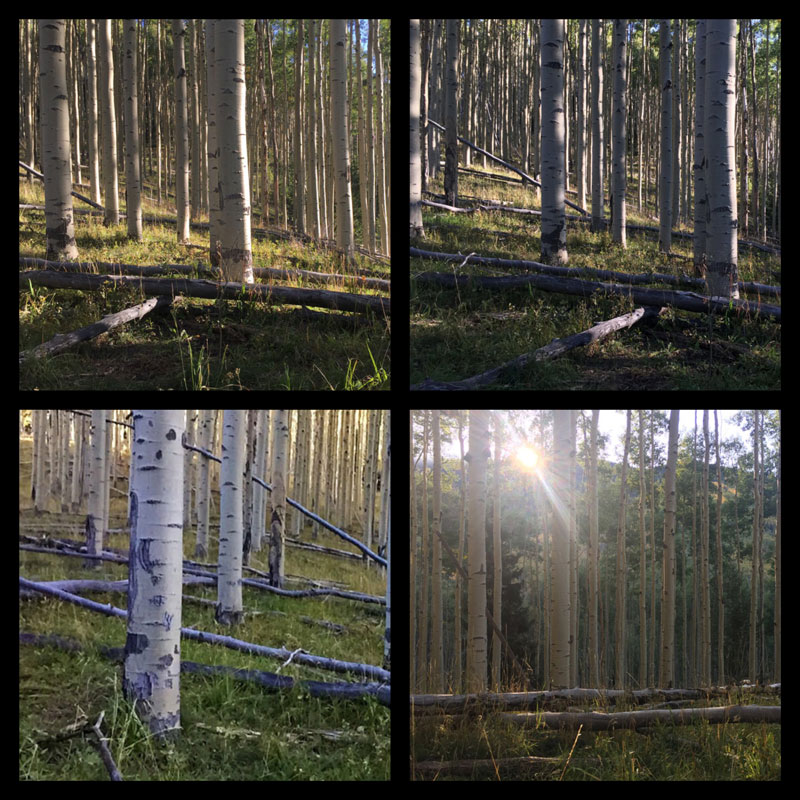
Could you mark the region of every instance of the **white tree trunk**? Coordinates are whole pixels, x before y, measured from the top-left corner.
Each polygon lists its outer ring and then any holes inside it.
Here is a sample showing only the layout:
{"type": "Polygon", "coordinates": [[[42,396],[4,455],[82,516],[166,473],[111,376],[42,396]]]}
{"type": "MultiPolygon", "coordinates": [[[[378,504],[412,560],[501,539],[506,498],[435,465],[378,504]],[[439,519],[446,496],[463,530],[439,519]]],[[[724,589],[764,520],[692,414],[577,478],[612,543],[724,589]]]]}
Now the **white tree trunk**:
{"type": "MultiPolygon", "coordinates": [[[[107,482],[106,445],[107,427],[105,410],[92,410],[91,442],[88,471],[88,511],[86,521],[87,553],[99,556],[103,548],[105,509],[108,492],[107,482]]],[[[85,567],[91,569],[99,567],[101,563],[98,559],[86,559],[85,567]]]]}
{"type": "Polygon", "coordinates": [[[129,238],[142,241],[142,215],[140,169],[138,101],[137,88],[137,20],[129,19],[125,21],[125,36],[124,40],[125,52],[123,71],[125,90],[125,134],[126,168],[127,225],[129,238]]]}
{"type": "Polygon", "coordinates": [[[612,239],[624,248],[626,247],[626,128],[627,106],[627,19],[615,19],[614,24],[614,57],[613,104],[612,161],[612,239]]]}
{"type": "Polygon", "coordinates": [[[243,537],[243,481],[246,433],[245,425],[246,411],[224,410],[222,441],[222,464],[220,472],[220,528],[218,570],[218,604],[216,614],[217,621],[226,624],[238,624],[242,616],[242,559],[243,537]]]}
{"type": "Polygon", "coordinates": [[[352,257],[354,249],[352,197],[350,174],[350,157],[348,131],[347,75],[346,56],[347,45],[346,19],[330,19],[330,60],[332,95],[332,133],[335,171],[336,213],[336,244],[347,253],[348,257],[352,257]]]}
{"type": "Polygon", "coordinates": [[[554,414],[554,432],[553,449],[554,455],[550,472],[551,478],[553,522],[551,545],[551,585],[550,626],[551,632],[550,655],[550,683],[553,688],[565,688],[569,685],[570,647],[569,538],[568,504],[570,483],[569,464],[572,418],[572,411],[556,410],[554,414]]]}
{"type": "Polygon", "coordinates": [[[591,230],[595,232],[605,230],[606,223],[604,215],[604,180],[605,170],[604,161],[605,157],[604,142],[603,105],[603,62],[601,41],[604,41],[603,21],[594,19],[592,23],[592,182],[592,215],[591,230]]]}
{"type": "Polygon", "coordinates": [[[738,299],[738,214],[736,192],[735,136],[736,58],[736,19],[708,19],[707,26],[706,117],[705,124],[709,221],[707,235],[707,251],[708,259],[706,277],[709,296],[738,299]]]}
{"type": "Polygon", "coordinates": [[[456,19],[448,19],[446,25],[446,40],[447,76],[445,102],[446,151],[446,158],[444,184],[446,203],[456,207],[458,191],[458,142],[457,138],[458,118],[457,98],[458,86],[458,32],[460,20],[456,19]]]}
{"type": "Polygon", "coordinates": [[[253,283],[251,240],[251,212],[250,189],[246,136],[246,101],[244,39],[244,20],[215,20],[216,71],[217,83],[217,113],[216,117],[217,137],[220,155],[219,162],[220,206],[223,225],[219,233],[221,245],[221,266],[226,280],[253,283]]]}
{"type": "Polygon", "coordinates": [[[273,443],[271,473],[273,487],[270,498],[272,507],[270,526],[271,535],[269,559],[271,585],[282,588],[284,580],[284,548],[287,462],[289,457],[289,439],[288,410],[275,410],[273,416],[273,443]]]}
{"type": "Polygon", "coordinates": [[[563,60],[564,20],[543,19],[541,39],[542,45],[542,78],[541,95],[542,117],[542,207],[541,240],[542,262],[556,264],[566,264],[568,259],[566,244],[565,185],[564,143],[565,139],[565,113],[563,95],[563,60]]]}
{"type": "Polygon", "coordinates": [[[131,523],[128,599],[128,618],[123,687],[126,695],[136,705],[137,713],[153,734],[162,737],[177,734],[180,728],[180,639],[181,633],[183,498],[184,456],[182,442],[186,414],[183,410],[137,411],[133,413],[134,431],[132,448],[131,523]]]}
{"type": "Polygon", "coordinates": [[[410,233],[411,237],[422,236],[424,231],[421,208],[421,160],[419,126],[420,118],[421,80],[420,43],[420,19],[410,19],[410,233]]]}
{"type": "Polygon", "coordinates": [[[674,682],[674,637],[675,613],[675,536],[677,501],[676,496],[676,472],[678,452],[679,422],[679,411],[673,409],[670,413],[668,453],[665,478],[664,543],[662,609],[662,650],[658,685],[664,688],[671,688],[674,682]]]}
{"type": "Polygon", "coordinates": [[[386,592],[386,613],[383,668],[390,671],[391,655],[391,599],[390,595],[391,561],[391,543],[390,539],[391,515],[390,503],[391,497],[390,489],[391,485],[391,478],[390,474],[391,462],[390,427],[390,411],[386,411],[386,423],[387,439],[384,474],[383,478],[387,487],[386,502],[387,513],[386,518],[386,548],[385,552],[387,561],[386,574],[387,583],[386,592]]]}
{"type": "Polygon", "coordinates": [[[672,44],[669,20],[661,19],[660,24],[659,43],[660,47],[659,66],[659,74],[661,89],[661,149],[659,211],[660,216],[659,247],[662,252],[669,253],[671,246],[672,207],[672,87],[672,44]]]}
{"type": "Polygon", "coordinates": [[[116,107],[115,96],[114,62],[110,19],[97,20],[97,39],[100,57],[100,95],[100,103],[102,110],[102,124],[103,132],[102,139],[103,161],[102,165],[105,206],[104,225],[115,225],[119,223],[119,187],[117,153],[116,107]]]}
{"type": "Polygon", "coordinates": [[[489,411],[471,410],[469,421],[469,460],[468,561],[468,615],[466,688],[468,692],[484,692],[487,685],[487,631],[486,608],[486,556],[485,533],[486,491],[486,464],[489,453],[488,428],[489,411]]]}
{"type": "Polygon", "coordinates": [[[75,239],[73,215],[68,95],[66,77],[65,52],[65,19],[42,19],[39,26],[40,32],[39,56],[40,62],[40,102],[42,149],[42,165],[44,177],[47,258],[54,260],[70,260],[78,258],[78,250],[75,239]]]}
{"type": "Polygon", "coordinates": [[[187,75],[185,64],[184,42],[186,27],[183,19],[173,19],[172,23],[175,84],[175,135],[177,144],[176,163],[177,238],[179,243],[188,243],[190,235],[189,163],[187,95],[187,75]]]}

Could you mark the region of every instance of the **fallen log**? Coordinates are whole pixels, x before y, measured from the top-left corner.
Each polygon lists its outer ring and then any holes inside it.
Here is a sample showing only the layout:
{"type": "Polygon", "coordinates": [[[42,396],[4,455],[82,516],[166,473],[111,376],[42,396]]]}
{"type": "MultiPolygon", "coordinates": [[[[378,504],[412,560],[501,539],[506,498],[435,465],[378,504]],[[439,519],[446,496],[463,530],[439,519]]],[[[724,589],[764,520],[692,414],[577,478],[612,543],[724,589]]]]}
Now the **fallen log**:
{"type": "Polygon", "coordinates": [[[621,701],[640,704],[656,699],[673,700],[707,700],[712,697],[726,697],[755,690],[780,694],[780,683],[762,687],[742,686],[728,686],[693,689],[683,689],[677,688],[629,690],[579,688],[521,692],[499,693],[489,692],[457,695],[447,694],[419,694],[410,696],[411,710],[415,714],[463,712],[467,710],[483,713],[489,711],[537,709],[561,702],[578,703],[605,703],[614,704],[621,701]]]}
{"type": "MultiPolygon", "coordinates": [[[[566,276],[587,275],[602,279],[614,280],[627,284],[645,284],[659,282],[677,286],[688,286],[704,289],[706,285],[705,280],[684,275],[675,275],[663,273],[625,273],[617,271],[585,267],[570,267],[544,264],[530,260],[508,259],[470,255],[470,263],[506,269],[516,269],[557,276],[566,276]]],[[[410,256],[439,261],[451,261],[463,259],[463,255],[438,252],[409,247],[410,256]]],[[[751,282],[739,282],[739,291],[780,296],[782,288],[751,282]]],[[[492,231],[491,236],[504,232],[492,231]]]]}
{"type": "Polygon", "coordinates": [[[585,730],[629,730],[643,728],[658,724],[687,725],[702,720],[715,724],[740,723],[758,723],[781,724],[781,706],[751,706],[733,705],[720,707],[670,710],[665,709],[611,713],[589,712],[585,713],[569,712],[501,712],[495,716],[514,725],[533,728],[542,727],[554,729],[576,729],[581,726],[585,730]]]}
{"type": "Polygon", "coordinates": [[[472,390],[493,383],[509,368],[522,368],[529,363],[552,359],[570,350],[599,340],[618,330],[631,327],[642,320],[657,318],[663,309],[652,306],[638,308],[631,312],[600,323],[582,332],[559,339],[554,339],[548,344],[534,351],[521,355],[483,373],[459,381],[447,382],[439,382],[428,379],[419,384],[410,386],[410,390],[472,390]]]}
{"type": "Polygon", "coordinates": [[[164,296],[159,296],[147,300],[142,303],[115,313],[104,316],[101,320],[84,327],[68,333],[55,335],[52,339],[39,345],[32,349],[19,352],[19,364],[29,359],[55,355],[81,342],[89,340],[131,321],[139,320],[152,311],[168,308],[172,303],[174,299],[164,296]]]}
{"type": "Polygon", "coordinates": [[[631,287],[624,285],[572,278],[564,279],[543,275],[531,275],[508,277],[457,276],[435,272],[425,272],[415,276],[416,281],[451,288],[473,286],[491,289],[526,288],[531,286],[546,291],[587,297],[598,291],[630,297],[633,303],[638,305],[661,306],[672,306],[683,310],[700,313],[720,313],[731,312],[738,315],[760,315],[774,318],[778,323],[781,318],[781,307],[757,302],[710,297],[690,292],[631,287]]]}
{"type": "MultiPolygon", "coordinates": [[[[19,256],[20,267],[53,270],[67,272],[120,274],[150,276],[160,275],[171,272],[214,278],[220,273],[210,267],[181,264],[168,264],[143,266],[109,262],[62,262],[19,256]]],[[[323,273],[309,270],[271,267],[253,267],[254,277],[263,278],[271,277],[287,280],[303,279],[313,283],[341,283],[350,282],[362,288],[390,292],[390,280],[366,277],[356,274],[323,273]]]]}
{"type": "MultiPolygon", "coordinates": [[[[504,166],[521,177],[525,180],[541,188],[541,183],[537,181],[520,169],[505,161],[462,137],[458,136],[457,139],[483,155],[504,166]]],[[[575,209],[587,217],[589,212],[571,201],[565,200],[565,204],[575,209]]],[[[444,132],[445,127],[428,117],[428,122],[444,132]]]]}
{"type": "MultiPolygon", "coordinates": [[[[220,645],[243,652],[284,661],[289,659],[297,663],[338,672],[352,672],[372,680],[386,683],[390,683],[390,671],[371,665],[344,661],[310,654],[301,650],[290,651],[285,648],[274,648],[243,641],[230,637],[182,627],[180,636],[196,641],[220,645]]],[[[104,605],[52,587],[20,577],[18,582],[21,587],[43,593],[85,608],[107,615],[127,619],[127,611],[115,607],[109,604],[104,605]]]]}
{"type": "MultiPolygon", "coordinates": [[[[97,209],[101,211],[105,211],[104,207],[96,203],[90,199],[74,191],[71,191],[71,195],[97,209]]],[[[18,164],[28,171],[28,172],[41,180],[44,180],[44,175],[20,160],[18,164]]]]}
{"type": "Polygon", "coordinates": [[[499,776],[524,770],[536,773],[550,771],[564,766],[565,759],[559,757],[524,756],[489,759],[462,760],[448,761],[420,761],[413,765],[412,774],[431,776],[446,775],[471,776],[476,773],[490,772],[499,776]]]}
{"type": "Polygon", "coordinates": [[[28,283],[55,288],[90,290],[112,287],[132,287],[141,291],[146,295],[187,296],[211,299],[258,299],[283,304],[325,308],[362,313],[371,312],[382,316],[390,314],[390,300],[386,298],[317,289],[304,289],[258,284],[245,285],[234,282],[220,283],[203,280],[146,278],[123,276],[61,273],[44,270],[19,272],[20,289],[28,289],[28,283]]]}

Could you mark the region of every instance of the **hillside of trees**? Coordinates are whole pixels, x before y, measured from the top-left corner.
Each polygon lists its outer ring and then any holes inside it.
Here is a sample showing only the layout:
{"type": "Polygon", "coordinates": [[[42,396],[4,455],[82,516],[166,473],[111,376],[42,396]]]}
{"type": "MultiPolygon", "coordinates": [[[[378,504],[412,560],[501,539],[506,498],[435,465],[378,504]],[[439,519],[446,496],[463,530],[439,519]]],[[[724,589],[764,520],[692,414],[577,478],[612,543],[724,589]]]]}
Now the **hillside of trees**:
{"type": "Polygon", "coordinates": [[[780,311],[782,26],[780,20],[577,20],[435,19],[410,21],[410,165],[411,383],[414,390],[513,389],[776,389],[780,387],[780,311]]]}
{"type": "Polygon", "coordinates": [[[391,35],[390,20],[40,20],[19,21],[20,385],[22,389],[389,389],[390,385],[390,170],[389,135],[391,35]]]}

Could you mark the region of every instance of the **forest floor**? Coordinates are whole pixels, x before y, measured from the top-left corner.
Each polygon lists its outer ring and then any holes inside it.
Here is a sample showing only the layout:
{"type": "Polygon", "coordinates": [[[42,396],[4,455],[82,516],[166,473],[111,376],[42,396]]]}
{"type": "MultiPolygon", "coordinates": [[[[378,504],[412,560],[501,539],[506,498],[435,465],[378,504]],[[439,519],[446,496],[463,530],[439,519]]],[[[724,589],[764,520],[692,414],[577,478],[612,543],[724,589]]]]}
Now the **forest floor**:
{"type": "MultiPolygon", "coordinates": [[[[344,314],[318,308],[310,320],[306,309],[258,300],[219,301],[185,297],[164,313],[154,312],[54,356],[27,359],[20,367],[20,390],[353,390],[390,390],[390,320],[371,314],[344,314]]],[[[128,241],[126,223],[104,228],[101,217],[75,213],[75,231],[80,261],[149,265],[177,264],[208,268],[209,231],[192,227],[190,245],[177,245],[173,208],[143,200],[144,215],[165,217],[164,224],[144,223],[144,241],[128,241]]],[[[80,328],[146,299],[138,289],[121,288],[87,291],[31,286],[20,294],[19,320],[20,350],[28,350],[57,335],[80,328]]],[[[376,260],[357,254],[352,266],[346,266],[336,252],[273,229],[260,231],[253,219],[253,265],[352,275],[348,280],[312,287],[376,296],[381,293],[360,286],[354,268],[377,278],[390,279],[388,259],[376,260]]],[[[46,258],[44,211],[20,208],[19,256],[46,258]]],[[[44,205],[42,183],[19,180],[20,204],[44,205]]],[[[309,288],[307,278],[268,279],[277,285],[309,288]]],[[[206,214],[193,222],[209,222],[206,214]]],[[[75,199],[75,210],[86,207],[75,199]]]]}
{"type": "MultiPolygon", "coordinates": [[[[257,684],[224,676],[181,674],[181,737],[165,746],[155,743],[121,693],[122,667],[100,654],[101,646],[121,648],[125,642],[125,622],[50,598],[20,600],[19,632],[57,635],[82,644],[81,652],[66,652],[47,645],[19,646],[19,778],[25,780],[108,780],[106,769],[86,732],[58,740],[71,725],[88,719],[90,725],[105,711],[103,730],[114,758],[125,780],[388,780],[390,775],[390,710],[371,697],[353,700],[312,697],[302,688],[269,693],[257,684]]],[[[258,644],[295,649],[342,660],[381,665],[386,607],[332,597],[282,597],[244,586],[244,608],[251,613],[233,632],[215,622],[213,606],[184,602],[182,626],[229,635],[258,644]],[[337,623],[342,631],[315,624],[313,620],[337,623]]],[[[289,547],[286,558],[287,576],[341,582],[348,590],[385,596],[383,570],[365,566],[365,562],[289,547]]],[[[274,673],[295,678],[328,682],[351,681],[358,679],[294,663],[287,664],[183,638],[180,651],[184,660],[274,673]]],[[[126,580],[127,565],[108,562],[89,572],[80,558],[20,551],[20,575],[37,580],[81,579],[126,580]]],[[[21,487],[20,492],[20,527],[26,535],[80,538],[80,517],[54,511],[35,516],[21,487]]],[[[352,549],[334,534],[321,531],[313,543],[345,550],[352,549]]],[[[92,593],[91,599],[125,608],[125,593],[92,593]]],[[[124,525],[125,499],[117,497],[111,504],[112,525],[124,525]]],[[[216,587],[189,586],[185,593],[215,601],[216,587]]],[[[268,571],[268,547],[251,555],[251,566],[268,571]]],[[[128,549],[128,535],[113,532],[105,547],[128,549]]],[[[194,529],[184,534],[184,557],[194,559],[194,529]]],[[[215,540],[206,561],[216,561],[215,540]]],[[[301,539],[311,541],[311,528],[305,528],[301,539]]],[[[21,476],[21,486],[30,487],[29,478],[21,476]]],[[[286,588],[302,588],[294,582],[286,588]]]]}
{"type": "MultiPolygon", "coordinates": [[[[678,781],[781,780],[781,724],[734,723],[716,724],[701,721],[686,725],[657,724],[645,729],[606,731],[527,729],[496,717],[489,709],[480,714],[449,716],[438,714],[415,715],[411,723],[412,780],[678,781]]],[[[644,706],[619,702],[610,708],[598,704],[569,707],[569,711],[640,711],[644,706]]],[[[758,692],[748,696],[747,704],[780,705],[780,696],[758,692]]],[[[681,704],[681,708],[707,707],[728,705],[731,700],[721,697],[712,702],[702,701],[681,704]]],[[[548,706],[548,710],[567,710],[566,701],[563,708],[548,706]]]]}
{"type": "MultiPolygon", "coordinates": [[[[596,292],[589,298],[546,292],[532,287],[492,290],[474,286],[447,288],[415,281],[414,276],[427,271],[485,276],[507,274],[493,268],[462,263],[469,254],[541,262],[540,217],[492,211],[463,214],[423,206],[424,238],[410,242],[419,249],[461,255],[448,262],[411,257],[410,381],[413,386],[429,378],[438,381],[459,381],[486,371],[547,344],[633,310],[636,305],[627,297],[596,292]]],[[[705,390],[780,389],[780,324],[767,317],[749,319],[729,313],[712,316],[669,308],[653,326],[634,326],[554,359],[509,369],[486,390],[530,389],[543,390],[705,390]]],[[[591,233],[588,226],[568,219],[567,247],[570,267],[590,267],[629,273],[653,272],[692,275],[692,239],[672,237],[672,257],[658,252],[658,234],[628,230],[626,251],[613,244],[610,232],[591,233]]],[[[541,209],[533,188],[459,171],[459,204],[502,203],[518,208],[541,209]]],[[[739,245],[739,280],[780,286],[780,256],[739,245]]],[[[635,199],[628,197],[627,222],[658,227],[657,218],[637,214],[635,199]]],[[[424,197],[443,203],[441,174],[424,197]]],[[[493,163],[486,171],[516,179],[516,175],[493,163]]],[[[780,297],[764,296],[762,302],[780,306],[780,297]]],[[[470,169],[481,171],[476,161],[470,169]]]]}

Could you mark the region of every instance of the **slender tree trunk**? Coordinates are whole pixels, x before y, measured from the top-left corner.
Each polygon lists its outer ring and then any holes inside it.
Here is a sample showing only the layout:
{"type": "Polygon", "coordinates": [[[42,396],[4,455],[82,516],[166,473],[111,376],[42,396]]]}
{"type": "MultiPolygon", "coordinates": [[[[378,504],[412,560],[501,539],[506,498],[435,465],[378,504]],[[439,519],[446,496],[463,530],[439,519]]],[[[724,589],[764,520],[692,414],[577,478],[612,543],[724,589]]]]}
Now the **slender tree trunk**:
{"type": "Polygon", "coordinates": [[[612,142],[612,240],[626,248],[626,201],[627,161],[626,157],[627,139],[627,19],[615,19],[614,24],[614,60],[612,142]]]}
{"type": "Polygon", "coordinates": [[[672,57],[673,47],[669,20],[662,19],[660,23],[659,44],[660,48],[659,65],[659,73],[661,88],[661,164],[659,208],[660,221],[659,238],[661,252],[670,252],[671,244],[672,209],[672,73],[672,57]]]}
{"type": "Polygon", "coordinates": [[[336,205],[336,243],[351,258],[354,251],[353,214],[350,174],[350,153],[348,131],[347,70],[345,54],[347,38],[346,33],[346,19],[330,19],[330,62],[332,93],[332,122],[335,177],[336,205]]]}
{"type": "Polygon", "coordinates": [[[253,283],[251,240],[251,213],[250,186],[246,136],[246,101],[244,35],[244,19],[215,21],[217,97],[217,137],[220,154],[219,175],[221,216],[223,224],[219,232],[221,247],[221,266],[226,280],[253,283]]]}
{"type": "Polygon", "coordinates": [[[541,24],[542,30],[542,84],[541,89],[542,121],[542,188],[541,255],[543,263],[566,264],[568,259],[566,244],[565,187],[564,141],[565,137],[564,81],[563,68],[564,20],[543,19],[541,24]]]}
{"type": "Polygon", "coordinates": [[[424,232],[421,208],[421,154],[419,125],[420,121],[421,72],[420,51],[420,19],[410,19],[410,26],[410,237],[423,236],[424,232]]]}
{"type": "Polygon", "coordinates": [[[603,55],[604,29],[602,20],[592,20],[592,214],[591,231],[596,232],[605,230],[606,224],[604,213],[604,186],[605,170],[604,163],[605,155],[604,144],[603,103],[603,55]]]}
{"type": "Polygon", "coordinates": [[[125,20],[125,58],[123,65],[125,96],[126,173],[127,219],[128,237],[137,241],[142,241],[142,213],[140,167],[137,76],[137,20],[125,20]]]}
{"type": "Polygon", "coordinates": [[[485,543],[486,483],[486,463],[489,455],[488,438],[488,411],[471,410],[469,422],[469,461],[468,566],[469,579],[468,592],[467,674],[466,687],[468,692],[484,692],[487,686],[487,633],[486,610],[486,547],[485,543]]]}
{"type": "Polygon", "coordinates": [[[236,625],[242,620],[243,493],[243,481],[246,434],[245,424],[246,412],[225,410],[222,433],[222,465],[220,471],[220,523],[218,581],[218,601],[216,616],[218,622],[229,625],[236,625]]]}
{"type": "Polygon", "coordinates": [[[431,572],[431,618],[432,626],[430,663],[431,691],[439,694],[445,690],[444,681],[443,616],[442,575],[441,543],[440,536],[442,532],[441,517],[441,476],[442,470],[440,416],[440,410],[432,410],[433,473],[432,565],[431,572]]]}
{"type": "Polygon", "coordinates": [[[446,203],[454,207],[457,203],[458,187],[458,150],[457,129],[458,125],[457,104],[458,80],[458,28],[461,20],[453,19],[447,19],[447,77],[445,106],[446,144],[446,158],[444,184],[446,203]]]}
{"type": "Polygon", "coordinates": [[[289,437],[288,410],[276,410],[273,414],[273,442],[271,474],[273,489],[270,496],[272,513],[271,512],[270,530],[271,534],[269,559],[270,567],[270,584],[282,588],[284,580],[284,552],[287,462],[289,457],[289,437]]]}
{"type": "Polygon", "coordinates": [[[176,121],[175,134],[177,146],[176,159],[176,196],[177,218],[177,238],[179,244],[188,243],[190,236],[189,158],[187,96],[187,73],[185,67],[184,41],[186,29],[184,19],[172,19],[174,72],[175,76],[175,109],[176,121]]]}
{"type": "Polygon", "coordinates": [[[103,135],[102,139],[103,155],[103,177],[105,206],[104,225],[116,225],[119,221],[119,214],[116,111],[114,76],[114,64],[111,29],[112,19],[98,20],[98,41],[100,56],[100,94],[102,110],[103,135]]]}
{"type": "Polygon", "coordinates": [[[72,260],[78,258],[78,250],[75,239],[73,214],[68,95],[66,79],[65,48],[65,20],[61,19],[39,20],[40,95],[42,152],[42,166],[44,174],[47,258],[54,260],[72,260]]]}
{"type": "Polygon", "coordinates": [[[736,19],[720,20],[707,20],[706,141],[706,152],[708,163],[709,222],[707,240],[708,261],[706,275],[708,294],[713,297],[738,298],[738,216],[736,194],[735,135],[735,101],[736,19]]]}
{"type": "Polygon", "coordinates": [[[592,687],[600,687],[598,660],[598,555],[598,501],[597,484],[598,432],[599,410],[593,410],[590,437],[590,456],[588,482],[588,516],[589,532],[588,555],[589,598],[588,621],[589,661],[589,682],[592,687]]]}
{"type": "Polygon", "coordinates": [[[175,737],[180,729],[180,651],[183,549],[182,545],[184,456],[182,442],[185,419],[185,411],[133,411],[134,427],[131,481],[131,522],[127,633],[123,687],[127,697],[135,703],[138,714],[151,733],[160,737],[175,737]]]}
{"type": "Polygon", "coordinates": [[[572,419],[572,411],[556,410],[554,414],[554,424],[553,459],[551,467],[551,505],[553,513],[551,565],[550,646],[550,688],[567,688],[569,681],[570,651],[570,620],[568,520],[564,512],[568,507],[569,483],[569,460],[572,419]]]}
{"type": "Polygon", "coordinates": [[[679,422],[679,410],[672,410],[670,414],[668,454],[665,476],[664,549],[663,566],[662,619],[661,633],[662,643],[659,685],[663,688],[671,688],[674,682],[674,634],[675,612],[675,535],[677,502],[676,493],[676,474],[678,450],[679,422]]]}

